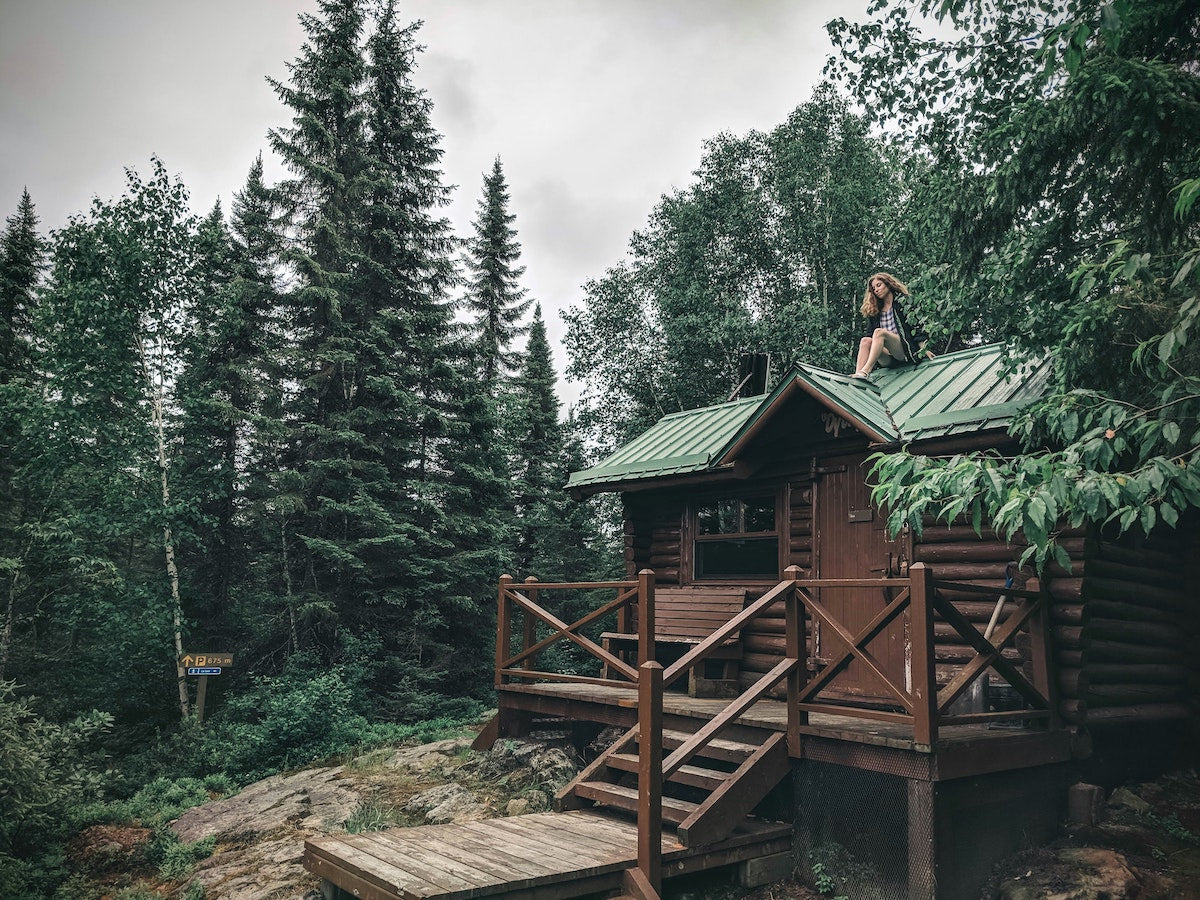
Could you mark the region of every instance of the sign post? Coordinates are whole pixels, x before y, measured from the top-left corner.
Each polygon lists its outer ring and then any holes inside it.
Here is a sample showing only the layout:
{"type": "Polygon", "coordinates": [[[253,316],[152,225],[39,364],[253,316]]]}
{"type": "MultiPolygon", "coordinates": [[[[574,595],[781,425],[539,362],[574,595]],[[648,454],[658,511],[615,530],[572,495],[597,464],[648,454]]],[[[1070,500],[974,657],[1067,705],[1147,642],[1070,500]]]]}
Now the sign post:
{"type": "Polygon", "coordinates": [[[199,676],[197,690],[196,705],[197,711],[197,724],[203,723],[208,677],[221,675],[223,668],[233,666],[233,654],[222,652],[205,652],[184,654],[181,661],[187,672],[187,676],[199,676]]]}

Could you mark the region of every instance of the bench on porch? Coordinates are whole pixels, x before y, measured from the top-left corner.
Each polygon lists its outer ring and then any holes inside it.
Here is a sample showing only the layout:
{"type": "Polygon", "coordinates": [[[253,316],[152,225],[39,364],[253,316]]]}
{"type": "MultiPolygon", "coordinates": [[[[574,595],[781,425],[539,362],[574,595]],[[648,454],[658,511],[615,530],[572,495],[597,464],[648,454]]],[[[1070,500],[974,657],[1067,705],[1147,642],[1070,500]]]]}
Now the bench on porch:
{"type": "MultiPolygon", "coordinates": [[[[744,588],[688,585],[684,586],[658,586],[655,592],[655,645],[685,652],[698,644],[743,610],[747,593],[744,588]]],[[[689,672],[688,691],[690,695],[704,697],[735,696],[739,693],[738,672],[742,651],[740,636],[732,636],[715,649],[709,658],[721,666],[720,677],[707,677],[704,661],[689,672]]],[[[636,649],[638,637],[637,633],[607,632],[601,635],[602,647],[611,652],[628,652],[636,649]]]]}

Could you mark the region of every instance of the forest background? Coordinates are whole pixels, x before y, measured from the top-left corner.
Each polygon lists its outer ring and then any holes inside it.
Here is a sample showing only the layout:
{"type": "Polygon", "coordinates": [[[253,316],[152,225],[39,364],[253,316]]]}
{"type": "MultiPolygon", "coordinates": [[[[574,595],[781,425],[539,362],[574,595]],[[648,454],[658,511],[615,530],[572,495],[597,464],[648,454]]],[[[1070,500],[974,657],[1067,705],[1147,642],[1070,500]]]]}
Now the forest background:
{"type": "Polygon", "coordinates": [[[1195,200],[1200,191],[1200,13],[1186,0],[1125,3],[872,2],[863,22],[831,21],[829,79],[772,131],[712,137],[690,185],[662,196],[618,263],[583,286],[581,301],[566,313],[569,374],[585,386],[577,408],[562,416],[543,317],[521,286],[520,244],[501,160],[484,177],[472,234],[451,233],[429,98],[417,85],[418,32],[388,3],[323,0],[287,77],[273,85],[292,117],[268,139],[291,176],[267,185],[259,158],[229,208],[197,212],[160,160],[128,171],[126,189],[44,236],[28,193],[5,222],[0,255],[0,895],[42,896],[71,883],[61,847],[73,829],[232,788],[274,770],[475,716],[488,704],[498,574],[585,581],[618,574],[615,509],[564,494],[567,473],[593,461],[666,413],[726,399],[744,351],[770,352],[777,376],[798,359],[844,372],[861,325],[855,311],[866,276],[879,268],[906,274],[938,352],[994,340],[1057,359],[1055,394],[1016,425],[1027,449],[1015,458],[884,456],[877,473],[895,522],[964,514],[1028,535],[1036,564],[1055,558],[1060,522],[1102,521],[1119,530],[1173,526],[1200,505],[1200,376],[1192,328],[1199,313],[1195,200]],[[234,654],[201,728],[181,657],[199,650],[234,654]]]}

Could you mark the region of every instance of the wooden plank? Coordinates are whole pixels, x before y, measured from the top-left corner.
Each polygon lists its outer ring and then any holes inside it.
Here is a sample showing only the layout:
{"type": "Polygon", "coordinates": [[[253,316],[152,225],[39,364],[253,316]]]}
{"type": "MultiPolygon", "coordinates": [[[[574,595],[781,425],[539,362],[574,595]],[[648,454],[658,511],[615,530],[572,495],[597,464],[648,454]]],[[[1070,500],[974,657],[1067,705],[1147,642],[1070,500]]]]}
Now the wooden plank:
{"type": "Polygon", "coordinates": [[[570,862],[571,867],[590,867],[628,860],[628,854],[624,849],[611,845],[599,845],[589,840],[584,840],[570,832],[560,828],[549,830],[544,826],[524,825],[520,820],[525,817],[514,817],[489,821],[489,834],[493,840],[502,840],[504,849],[514,848],[528,852],[535,859],[546,860],[551,856],[560,861],[559,868],[566,862],[570,862]]]}
{"type": "Polygon", "coordinates": [[[625,853],[630,862],[636,858],[636,823],[629,820],[615,818],[595,810],[589,810],[574,814],[572,819],[566,819],[556,827],[577,835],[583,840],[591,840],[606,843],[616,851],[625,853]]]}
{"type": "Polygon", "coordinates": [[[452,896],[467,896],[476,888],[497,884],[498,880],[495,876],[471,866],[458,859],[439,853],[429,845],[433,842],[406,840],[402,846],[377,839],[374,832],[366,832],[356,835],[347,835],[342,838],[345,847],[371,854],[377,859],[383,859],[394,867],[409,872],[428,883],[442,887],[452,896]]]}
{"type": "MultiPolygon", "coordinates": [[[[550,874],[561,870],[562,866],[517,856],[515,860],[510,858],[508,846],[497,846],[489,834],[475,835],[467,826],[472,823],[461,823],[456,825],[452,836],[447,835],[447,840],[464,853],[469,853],[478,859],[481,865],[486,864],[486,870],[507,882],[522,880],[538,875],[550,874]]],[[[392,831],[370,832],[377,841],[390,844],[404,854],[412,841],[392,831]]],[[[547,858],[543,851],[542,858],[547,858]]]]}
{"type": "MultiPolygon", "coordinates": [[[[635,811],[638,807],[639,793],[637,789],[625,787],[621,785],[597,782],[577,784],[577,792],[582,796],[629,811],[635,811]]],[[[663,818],[674,823],[683,822],[694,810],[697,804],[668,797],[662,797],[663,818]]]]}
{"type": "Polygon", "coordinates": [[[304,867],[313,874],[341,888],[360,900],[415,900],[421,900],[420,896],[412,893],[399,893],[381,888],[376,884],[361,877],[324,858],[305,853],[303,859],[304,867]]]}
{"type": "Polygon", "coordinates": [[[760,800],[784,778],[790,770],[786,734],[774,733],[753,756],[746,761],[723,785],[706,799],[689,819],[680,825],[678,831],[681,839],[690,846],[705,846],[717,841],[731,832],[735,826],[749,815],[760,800]]]}
{"type": "Polygon", "coordinates": [[[407,900],[417,900],[430,895],[424,888],[426,884],[424,879],[410,871],[379,859],[374,855],[348,843],[344,837],[309,840],[305,842],[306,855],[321,858],[361,879],[407,900]]]}

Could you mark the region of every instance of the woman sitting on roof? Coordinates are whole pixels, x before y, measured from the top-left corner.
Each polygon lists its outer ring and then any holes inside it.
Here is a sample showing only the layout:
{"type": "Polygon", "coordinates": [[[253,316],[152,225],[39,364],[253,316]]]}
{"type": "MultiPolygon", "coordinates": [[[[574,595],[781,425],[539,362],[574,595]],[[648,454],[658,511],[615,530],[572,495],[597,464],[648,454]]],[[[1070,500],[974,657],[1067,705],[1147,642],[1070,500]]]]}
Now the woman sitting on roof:
{"type": "Polygon", "coordinates": [[[927,337],[920,328],[907,322],[898,297],[909,297],[908,288],[891,274],[881,272],[870,277],[860,311],[867,320],[866,332],[859,345],[854,378],[865,379],[877,364],[886,367],[901,363],[916,363],[922,352],[922,346],[927,337]]]}

